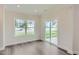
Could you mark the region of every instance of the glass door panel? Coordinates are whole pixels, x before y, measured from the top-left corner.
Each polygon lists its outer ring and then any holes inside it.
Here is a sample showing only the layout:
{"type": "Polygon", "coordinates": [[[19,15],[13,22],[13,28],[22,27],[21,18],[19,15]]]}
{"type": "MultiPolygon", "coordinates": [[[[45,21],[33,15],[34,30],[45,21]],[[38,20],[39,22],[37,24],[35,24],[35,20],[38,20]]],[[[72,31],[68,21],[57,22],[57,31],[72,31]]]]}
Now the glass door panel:
{"type": "Polygon", "coordinates": [[[50,34],[50,28],[45,28],[45,40],[49,42],[50,42],[50,36],[51,32],[50,34]]]}
{"type": "Polygon", "coordinates": [[[57,33],[58,35],[57,30],[57,20],[53,20],[55,21],[52,21],[51,26],[51,43],[55,44],[56,46],[57,44],[57,33]]]}
{"type": "Polygon", "coordinates": [[[51,25],[50,27],[51,22],[50,21],[46,21],[45,24],[45,40],[49,42],[50,42],[50,38],[51,36],[50,37],[51,31],[50,33],[51,25]]]}
{"type": "Polygon", "coordinates": [[[57,26],[57,20],[51,21],[52,20],[48,21],[44,24],[46,25],[45,28],[45,40],[56,45],[57,45],[58,41],[57,43],[57,34],[58,36],[57,29],[58,29],[57,26]]]}

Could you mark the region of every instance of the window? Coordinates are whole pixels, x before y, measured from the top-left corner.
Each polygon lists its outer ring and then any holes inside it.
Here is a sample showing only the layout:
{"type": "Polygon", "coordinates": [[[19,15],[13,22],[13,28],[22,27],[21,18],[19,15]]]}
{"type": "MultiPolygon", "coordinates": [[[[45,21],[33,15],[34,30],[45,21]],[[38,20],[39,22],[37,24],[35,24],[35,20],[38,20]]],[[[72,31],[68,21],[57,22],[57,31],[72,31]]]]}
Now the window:
{"type": "Polygon", "coordinates": [[[26,24],[25,26],[25,21],[21,19],[16,19],[15,22],[15,36],[24,36],[25,34],[25,28],[26,24]]]}
{"type": "Polygon", "coordinates": [[[32,20],[28,20],[27,23],[27,35],[34,35],[35,31],[34,33],[35,22],[32,20]]]}
{"type": "Polygon", "coordinates": [[[35,32],[34,30],[35,30],[34,26],[35,28],[35,22],[32,20],[28,20],[26,21],[22,19],[16,19],[15,22],[15,36],[22,36],[27,35],[32,36],[36,33],[35,32]]]}

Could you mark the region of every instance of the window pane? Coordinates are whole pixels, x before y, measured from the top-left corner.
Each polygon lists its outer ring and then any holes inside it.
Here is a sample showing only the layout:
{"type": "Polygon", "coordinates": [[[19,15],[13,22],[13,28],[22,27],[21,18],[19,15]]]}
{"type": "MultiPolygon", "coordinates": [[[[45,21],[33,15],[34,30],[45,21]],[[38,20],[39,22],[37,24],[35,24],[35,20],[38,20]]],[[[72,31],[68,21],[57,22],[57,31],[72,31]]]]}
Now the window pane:
{"type": "Polygon", "coordinates": [[[45,37],[46,39],[50,38],[50,28],[45,28],[45,37]]]}
{"type": "Polygon", "coordinates": [[[54,20],[51,24],[51,37],[54,38],[52,37],[57,37],[57,20],[54,20]]]}
{"type": "Polygon", "coordinates": [[[35,29],[35,24],[34,20],[27,20],[27,35],[34,35],[35,34],[34,27],[35,29]]]}
{"type": "Polygon", "coordinates": [[[25,21],[20,19],[16,19],[15,22],[15,36],[21,36],[25,35],[25,21]]]}
{"type": "Polygon", "coordinates": [[[52,39],[53,37],[57,37],[57,28],[51,28],[51,35],[52,39]]]}
{"type": "Polygon", "coordinates": [[[50,27],[51,21],[46,21],[45,24],[46,26],[44,27],[50,27]]]}
{"type": "Polygon", "coordinates": [[[36,23],[32,20],[28,20],[27,23],[27,27],[34,27],[34,23],[36,23]]]}
{"type": "Polygon", "coordinates": [[[56,28],[57,26],[57,20],[55,20],[51,22],[51,27],[56,28]]]}
{"type": "Polygon", "coordinates": [[[27,26],[27,35],[34,35],[34,28],[28,28],[27,26]]]}

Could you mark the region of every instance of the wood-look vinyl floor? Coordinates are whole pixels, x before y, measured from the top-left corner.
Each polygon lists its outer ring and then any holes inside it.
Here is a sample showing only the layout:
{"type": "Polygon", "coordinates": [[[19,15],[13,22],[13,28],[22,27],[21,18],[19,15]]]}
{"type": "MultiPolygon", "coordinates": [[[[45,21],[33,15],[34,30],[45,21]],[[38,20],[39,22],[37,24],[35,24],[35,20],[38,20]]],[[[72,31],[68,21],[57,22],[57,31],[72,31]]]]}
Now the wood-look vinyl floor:
{"type": "Polygon", "coordinates": [[[66,53],[60,49],[59,49],[55,46],[47,42],[41,41],[34,41],[36,42],[32,42],[20,44],[6,47],[5,50],[1,51],[0,54],[5,55],[67,55],[67,53],[66,53]]]}

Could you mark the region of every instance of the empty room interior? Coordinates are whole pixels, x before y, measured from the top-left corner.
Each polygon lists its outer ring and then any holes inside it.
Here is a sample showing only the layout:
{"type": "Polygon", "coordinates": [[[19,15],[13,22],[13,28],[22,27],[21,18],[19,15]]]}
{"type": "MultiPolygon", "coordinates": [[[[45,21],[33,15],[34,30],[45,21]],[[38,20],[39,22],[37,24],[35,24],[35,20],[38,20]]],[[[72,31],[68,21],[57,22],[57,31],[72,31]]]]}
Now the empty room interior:
{"type": "Polygon", "coordinates": [[[67,4],[2,4],[4,5],[0,5],[0,55],[79,55],[79,32],[78,34],[79,30],[79,5],[67,4]]]}

